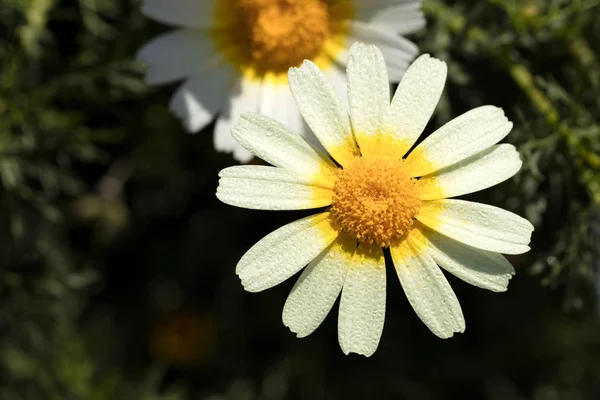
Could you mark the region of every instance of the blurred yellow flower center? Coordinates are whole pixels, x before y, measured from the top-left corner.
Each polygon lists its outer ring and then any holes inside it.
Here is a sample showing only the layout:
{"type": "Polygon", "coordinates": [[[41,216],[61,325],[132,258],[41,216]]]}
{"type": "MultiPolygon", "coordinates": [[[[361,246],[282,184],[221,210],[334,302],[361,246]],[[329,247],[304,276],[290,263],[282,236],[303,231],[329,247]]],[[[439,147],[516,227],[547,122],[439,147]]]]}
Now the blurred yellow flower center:
{"type": "Polygon", "coordinates": [[[313,60],[324,56],[324,48],[328,42],[348,30],[344,22],[351,12],[348,0],[221,0],[216,10],[220,28],[214,33],[219,47],[225,54],[227,59],[246,72],[259,77],[269,74],[279,75],[286,74],[288,69],[293,66],[298,66],[306,59],[313,60]]]}
{"type": "Polygon", "coordinates": [[[387,247],[400,241],[411,229],[422,202],[419,197],[415,179],[411,178],[403,161],[394,157],[382,156],[373,157],[356,157],[350,165],[340,171],[334,190],[334,195],[330,212],[333,224],[343,231],[355,237],[360,242],[387,247]]]}
{"type": "Polygon", "coordinates": [[[253,62],[262,63],[270,69],[281,70],[300,64],[304,59],[311,59],[317,55],[329,33],[328,19],[329,15],[326,4],[318,0],[239,0],[240,32],[246,43],[249,55],[253,62]]]}

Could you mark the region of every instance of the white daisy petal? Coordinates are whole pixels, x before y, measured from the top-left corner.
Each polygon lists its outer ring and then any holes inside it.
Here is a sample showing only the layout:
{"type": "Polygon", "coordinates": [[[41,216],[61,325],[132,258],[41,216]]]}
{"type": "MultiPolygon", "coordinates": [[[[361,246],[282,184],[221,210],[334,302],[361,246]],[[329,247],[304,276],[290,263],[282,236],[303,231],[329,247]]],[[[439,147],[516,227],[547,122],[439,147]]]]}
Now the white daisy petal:
{"type": "Polygon", "coordinates": [[[173,113],[183,120],[184,127],[190,132],[196,132],[204,127],[211,122],[214,116],[223,106],[226,100],[230,83],[234,78],[232,70],[224,67],[212,64],[204,70],[201,75],[194,75],[179,88],[172,98],[170,103],[170,107],[173,113]]]}
{"type": "Polygon", "coordinates": [[[413,43],[406,39],[391,32],[378,29],[375,27],[359,21],[352,21],[350,24],[351,28],[347,42],[349,47],[354,41],[366,42],[377,46],[381,51],[386,61],[390,81],[396,82],[400,80],[406,71],[411,62],[418,53],[418,47],[413,43]]]}
{"type": "Polygon", "coordinates": [[[232,130],[232,135],[240,144],[258,157],[275,166],[284,168],[310,179],[318,175],[322,176],[322,180],[333,180],[338,168],[322,153],[318,151],[308,144],[305,139],[282,124],[270,118],[255,114],[243,114],[238,122],[232,130]]]}
{"type": "Polygon", "coordinates": [[[258,113],[280,122],[293,131],[301,135],[311,146],[315,147],[320,151],[327,153],[315,135],[305,122],[295,102],[289,87],[287,84],[283,84],[265,79],[261,84],[261,90],[258,113]]]}
{"type": "Polygon", "coordinates": [[[299,134],[312,146],[322,152],[327,153],[321,145],[319,141],[303,119],[287,84],[281,84],[263,81],[263,85],[261,93],[260,114],[271,118],[283,124],[291,130],[299,134]]]}
{"type": "MultiPolygon", "coordinates": [[[[349,109],[348,98],[348,92],[345,72],[339,67],[339,66],[335,65],[323,71],[324,74],[330,82],[340,97],[345,108],[349,109]]],[[[292,106],[294,113],[296,113],[300,120],[296,120],[296,124],[300,124],[302,126],[297,131],[313,146],[322,152],[327,153],[325,148],[303,118],[296,104],[288,86],[287,90],[289,91],[292,102],[292,106]]],[[[293,121],[289,126],[293,126],[293,121]]]]}
{"type": "Polygon", "coordinates": [[[457,298],[447,280],[435,262],[427,253],[418,251],[410,247],[409,241],[405,241],[398,247],[390,248],[391,253],[395,268],[403,289],[413,309],[426,326],[437,336],[441,338],[451,338],[455,332],[464,332],[465,323],[461,308],[457,298]]]}
{"type": "Polygon", "coordinates": [[[214,46],[210,38],[204,32],[188,30],[177,30],[156,37],[144,46],[137,54],[137,59],[149,66],[145,76],[145,82],[150,85],[169,83],[182,79],[198,71],[202,71],[207,63],[214,58],[215,52],[214,46]]]}
{"type": "Polygon", "coordinates": [[[424,176],[456,163],[487,149],[501,140],[509,133],[513,125],[505,116],[502,109],[492,106],[483,106],[467,112],[446,124],[432,134],[413,150],[406,160],[415,176],[424,176]]]}
{"type": "Polygon", "coordinates": [[[282,317],[284,325],[288,326],[292,332],[296,333],[298,337],[304,337],[309,335],[322,323],[334,304],[342,289],[345,279],[349,255],[348,250],[352,254],[356,245],[355,241],[350,242],[340,236],[330,247],[309,264],[298,280],[287,298],[283,311],[282,317]],[[353,245],[352,249],[347,248],[353,245]]]}
{"type": "Polygon", "coordinates": [[[289,73],[289,85],[297,105],[306,121],[322,144],[336,161],[343,165],[347,165],[358,153],[351,131],[349,116],[347,111],[332,85],[315,64],[307,60],[298,68],[290,68],[289,73]]]}
{"type": "Polygon", "coordinates": [[[301,114],[295,103],[289,87],[287,85],[279,87],[279,93],[276,119],[283,123],[292,130],[300,134],[311,143],[318,143],[318,139],[316,138],[303,119],[301,114]]]}
{"type": "MultiPolygon", "coordinates": [[[[406,0],[402,4],[390,5],[385,8],[378,8],[372,7],[370,11],[365,10],[366,18],[361,17],[362,12],[358,11],[359,19],[367,21],[377,27],[378,29],[393,32],[402,35],[411,33],[421,29],[425,26],[426,22],[425,18],[421,9],[421,0],[406,0]]],[[[364,3],[372,4],[371,0],[363,0],[358,3],[366,4],[364,3]]]]}
{"type": "Polygon", "coordinates": [[[145,0],[142,6],[142,12],[149,17],[166,24],[179,25],[191,28],[210,28],[215,26],[215,10],[216,0],[202,0],[198,1],[188,0],[145,0]]]}
{"type": "Polygon", "coordinates": [[[359,145],[361,144],[360,139],[363,135],[373,136],[380,131],[382,118],[389,106],[390,101],[389,84],[385,62],[381,53],[375,46],[356,43],[351,47],[347,67],[347,71],[349,94],[350,113],[352,128],[359,145]]]}
{"type": "Polygon", "coordinates": [[[260,94],[260,85],[253,81],[242,78],[236,82],[230,92],[230,97],[223,111],[217,120],[214,132],[214,141],[215,149],[222,152],[233,153],[234,158],[240,162],[245,163],[250,161],[254,156],[249,152],[234,139],[231,132],[233,128],[238,121],[241,114],[251,112],[256,112],[258,109],[260,94]]]}
{"type": "Polygon", "coordinates": [[[333,185],[327,188],[317,187],[300,176],[282,168],[263,166],[234,166],[222,170],[219,174],[220,179],[216,195],[222,202],[235,206],[252,209],[275,210],[294,210],[318,208],[330,205],[333,193],[331,189],[333,185]]]}
{"type": "Polygon", "coordinates": [[[274,286],[289,278],[304,267],[330,245],[337,238],[337,232],[331,228],[328,213],[321,213],[298,220],[282,227],[266,236],[253,246],[241,259],[236,268],[236,273],[240,278],[245,289],[250,292],[258,292],[274,286]]]}
{"type": "Polygon", "coordinates": [[[422,200],[433,200],[458,196],[479,191],[501,183],[516,174],[522,166],[522,161],[515,147],[509,144],[499,144],[484,151],[434,173],[421,178],[417,183],[422,200]]]}
{"type": "Polygon", "coordinates": [[[369,16],[374,13],[384,12],[385,10],[396,6],[405,5],[417,4],[417,7],[422,0],[354,0],[357,16],[365,16],[367,12],[369,16]]]}
{"type": "Polygon", "coordinates": [[[447,68],[444,62],[431,57],[426,54],[421,56],[410,66],[399,85],[387,113],[384,118],[384,131],[393,132],[395,137],[399,142],[399,150],[403,156],[414,144],[423,131],[432,116],[443,90],[447,74],[447,68]]]}
{"type": "Polygon", "coordinates": [[[345,109],[349,110],[348,91],[347,78],[345,72],[342,68],[342,66],[346,65],[347,58],[344,58],[344,63],[340,65],[335,65],[323,72],[327,78],[331,83],[341,100],[344,105],[345,109]]]}
{"type": "Polygon", "coordinates": [[[345,354],[354,353],[370,356],[374,353],[378,346],[384,325],[386,296],[386,280],[385,263],[381,247],[360,244],[352,259],[348,258],[348,265],[346,278],[341,297],[338,322],[338,337],[341,348],[345,354]]]}
{"type": "Polygon", "coordinates": [[[438,265],[455,276],[472,285],[496,292],[502,292],[506,290],[510,279],[515,274],[515,270],[507,259],[500,254],[478,249],[459,242],[429,229],[421,225],[410,237],[414,247],[430,255],[438,265]]]}
{"type": "Polygon", "coordinates": [[[426,226],[449,237],[474,247],[484,250],[507,254],[520,254],[526,252],[530,249],[528,245],[534,228],[529,221],[515,214],[497,207],[484,204],[452,199],[425,202],[416,218],[426,226]]]}
{"type": "Polygon", "coordinates": [[[285,121],[278,118],[278,112],[281,106],[279,102],[278,95],[278,88],[283,85],[278,85],[268,81],[269,80],[264,80],[261,84],[261,92],[260,97],[259,108],[258,113],[272,118],[280,122],[285,123],[285,121]]]}

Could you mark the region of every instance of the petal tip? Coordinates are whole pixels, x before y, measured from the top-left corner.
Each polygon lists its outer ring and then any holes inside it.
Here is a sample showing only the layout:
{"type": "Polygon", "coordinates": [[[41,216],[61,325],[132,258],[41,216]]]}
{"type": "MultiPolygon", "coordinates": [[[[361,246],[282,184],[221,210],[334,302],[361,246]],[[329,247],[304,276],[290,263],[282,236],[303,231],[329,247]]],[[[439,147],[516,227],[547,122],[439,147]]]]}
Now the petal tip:
{"type": "Polygon", "coordinates": [[[372,356],[373,355],[375,351],[371,351],[351,350],[347,353],[345,353],[346,355],[353,354],[354,354],[368,358],[372,356]]]}
{"type": "Polygon", "coordinates": [[[290,79],[296,76],[299,72],[299,67],[290,67],[288,70],[288,79],[290,79]]]}
{"type": "Polygon", "coordinates": [[[321,71],[317,65],[315,64],[310,60],[305,59],[302,63],[300,67],[296,68],[298,72],[301,72],[307,70],[307,71],[312,73],[317,72],[315,71],[322,72],[321,71]]]}
{"type": "Polygon", "coordinates": [[[288,318],[284,318],[283,321],[284,326],[286,326],[290,331],[292,333],[297,337],[295,338],[301,339],[307,337],[311,333],[302,332],[298,329],[295,329],[292,325],[287,319],[288,318]]]}
{"type": "Polygon", "coordinates": [[[255,287],[252,283],[253,282],[248,282],[248,280],[243,279],[245,278],[240,277],[241,282],[244,290],[250,293],[256,293],[262,291],[262,289],[259,289],[255,287]]]}
{"type": "Polygon", "coordinates": [[[351,354],[355,354],[366,357],[370,357],[374,354],[378,347],[378,343],[373,349],[369,349],[353,348],[352,344],[344,345],[340,342],[340,347],[343,353],[347,356],[351,354]]]}
{"type": "Polygon", "coordinates": [[[437,334],[435,335],[442,339],[449,339],[454,338],[455,334],[464,333],[465,329],[465,325],[460,325],[462,326],[454,327],[451,331],[437,334]]]}
{"type": "Polygon", "coordinates": [[[358,41],[355,41],[351,46],[349,50],[349,53],[351,53],[359,49],[367,47],[366,46],[366,44],[362,42],[358,41]]]}

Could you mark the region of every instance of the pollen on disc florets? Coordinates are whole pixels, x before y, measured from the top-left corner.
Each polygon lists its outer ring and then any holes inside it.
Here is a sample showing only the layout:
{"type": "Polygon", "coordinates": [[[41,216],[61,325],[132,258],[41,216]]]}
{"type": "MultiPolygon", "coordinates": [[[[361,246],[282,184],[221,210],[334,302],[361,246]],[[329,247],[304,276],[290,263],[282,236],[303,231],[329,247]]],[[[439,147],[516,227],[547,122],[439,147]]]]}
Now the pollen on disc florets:
{"type": "Polygon", "coordinates": [[[285,72],[289,67],[300,65],[304,59],[311,59],[318,55],[330,33],[329,8],[327,1],[321,0],[227,0],[236,5],[231,12],[236,13],[236,23],[232,26],[236,31],[235,37],[244,48],[249,62],[254,64],[260,72],[285,72]]]}
{"type": "Polygon", "coordinates": [[[419,197],[415,179],[411,178],[402,161],[393,157],[377,156],[375,157],[357,157],[339,173],[334,189],[334,194],[330,213],[333,224],[343,231],[354,236],[360,242],[387,247],[401,240],[411,229],[422,202],[419,197]]]}

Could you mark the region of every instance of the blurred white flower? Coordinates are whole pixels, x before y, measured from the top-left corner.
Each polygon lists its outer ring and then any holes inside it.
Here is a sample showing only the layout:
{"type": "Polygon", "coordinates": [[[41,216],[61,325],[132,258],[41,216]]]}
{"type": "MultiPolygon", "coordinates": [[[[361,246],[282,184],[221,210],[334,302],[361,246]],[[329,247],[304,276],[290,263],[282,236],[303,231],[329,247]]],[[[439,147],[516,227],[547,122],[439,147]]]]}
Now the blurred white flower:
{"type": "Polygon", "coordinates": [[[390,71],[391,81],[398,81],[418,52],[415,44],[399,36],[420,29],[425,23],[418,0],[145,0],[142,7],[143,14],[161,22],[182,28],[160,36],[148,43],[138,54],[138,58],[149,66],[145,82],[155,85],[185,80],[172,98],[170,108],[182,119],[187,131],[195,132],[207,126],[218,113],[214,136],[215,149],[232,153],[237,160],[247,163],[252,156],[232,139],[230,131],[242,112],[257,112],[271,117],[302,133],[308,133],[287,87],[287,72],[290,67],[300,65],[304,59],[311,60],[322,69],[344,99],[346,89],[343,71],[349,45],[355,41],[377,44],[383,52],[390,71]]]}
{"type": "Polygon", "coordinates": [[[283,322],[300,337],[309,335],[320,325],[341,293],[338,326],[339,344],[346,355],[351,352],[371,356],[377,349],[384,325],[386,297],[386,275],[383,249],[389,248],[393,264],[408,300],[419,317],[435,335],[445,339],[466,328],[459,302],[439,266],[470,284],[496,292],[505,291],[514,269],[500,253],[517,254],[527,252],[533,227],[526,219],[497,207],[451,198],[485,189],[512,177],[523,165],[515,147],[509,144],[496,144],[510,132],[513,125],[498,107],[485,106],[474,109],[451,121],[433,133],[407,155],[429,121],[443,90],[447,72],[446,63],[425,55],[417,59],[407,71],[390,103],[388,77],[383,56],[377,48],[358,43],[351,47],[347,65],[349,113],[324,74],[310,60],[289,72],[290,90],[304,118],[328,154],[310,145],[298,134],[270,118],[255,114],[244,114],[232,134],[246,149],[274,166],[234,166],[221,171],[217,197],[226,204],[253,209],[282,210],[327,208],[319,213],[286,225],[263,238],[242,257],[236,270],[246,290],[256,292],[275,286],[307,266],[289,295],[283,311],[283,322]]]}

